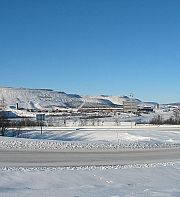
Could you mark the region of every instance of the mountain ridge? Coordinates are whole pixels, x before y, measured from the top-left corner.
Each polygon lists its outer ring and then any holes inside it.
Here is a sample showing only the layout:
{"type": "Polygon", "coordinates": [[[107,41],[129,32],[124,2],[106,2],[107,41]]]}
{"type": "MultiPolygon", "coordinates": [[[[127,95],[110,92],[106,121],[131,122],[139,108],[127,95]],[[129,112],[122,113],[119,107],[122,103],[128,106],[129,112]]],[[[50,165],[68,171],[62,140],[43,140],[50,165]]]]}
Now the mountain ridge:
{"type": "MultiPolygon", "coordinates": [[[[130,98],[126,96],[120,96],[100,95],[96,96],[88,95],[83,96],[83,95],[64,93],[66,92],[55,91],[51,89],[45,89],[37,88],[39,89],[25,88],[24,88],[2,87],[0,87],[0,97],[1,103],[4,102],[6,106],[10,106],[14,105],[14,106],[18,104],[19,108],[32,109],[48,109],[67,108],[71,108],[92,107],[122,107],[123,103],[123,101],[127,101],[131,99],[130,98]]],[[[138,99],[133,98],[133,100],[139,103],[139,104],[143,104],[143,102],[138,99]]]]}

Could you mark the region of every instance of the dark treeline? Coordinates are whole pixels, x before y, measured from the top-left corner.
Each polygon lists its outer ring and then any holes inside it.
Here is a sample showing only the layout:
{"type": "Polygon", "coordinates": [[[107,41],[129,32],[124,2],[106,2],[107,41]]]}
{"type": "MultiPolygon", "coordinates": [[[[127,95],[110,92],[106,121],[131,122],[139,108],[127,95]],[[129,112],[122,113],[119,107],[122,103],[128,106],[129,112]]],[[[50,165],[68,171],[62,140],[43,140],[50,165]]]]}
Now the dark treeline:
{"type": "Polygon", "coordinates": [[[155,117],[148,123],[153,124],[160,125],[164,124],[173,125],[180,125],[180,117],[173,116],[167,119],[163,120],[162,116],[160,115],[159,115],[155,117]]]}
{"type": "Polygon", "coordinates": [[[10,120],[4,116],[5,115],[0,114],[0,133],[3,137],[4,136],[7,129],[10,128],[14,128],[18,130],[19,130],[24,127],[31,127],[40,126],[44,126],[44,123],[42,122],[37,122],[37,121],[26,118],[25,118],[18,120],[10,120]]]}

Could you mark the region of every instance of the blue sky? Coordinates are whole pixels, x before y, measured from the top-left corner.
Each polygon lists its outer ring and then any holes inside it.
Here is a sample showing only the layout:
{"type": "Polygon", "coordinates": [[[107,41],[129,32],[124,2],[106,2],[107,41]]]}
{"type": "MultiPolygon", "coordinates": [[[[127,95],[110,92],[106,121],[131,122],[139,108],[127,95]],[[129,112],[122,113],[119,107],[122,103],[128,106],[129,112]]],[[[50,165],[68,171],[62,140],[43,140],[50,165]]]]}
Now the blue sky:
{"type": "Polygon", "coordinates": [[[119,95],[127,95],[132,92],[138,98],[145,101],[157,101],[161,103],[180,101],[180,10],[180,0],[52,0],[0,0],[0,65],[1,71],[0,82],[0,86],[24,87],[35,88],[49,88],[70,93],[100,95],[98,94],[119,95]]]}

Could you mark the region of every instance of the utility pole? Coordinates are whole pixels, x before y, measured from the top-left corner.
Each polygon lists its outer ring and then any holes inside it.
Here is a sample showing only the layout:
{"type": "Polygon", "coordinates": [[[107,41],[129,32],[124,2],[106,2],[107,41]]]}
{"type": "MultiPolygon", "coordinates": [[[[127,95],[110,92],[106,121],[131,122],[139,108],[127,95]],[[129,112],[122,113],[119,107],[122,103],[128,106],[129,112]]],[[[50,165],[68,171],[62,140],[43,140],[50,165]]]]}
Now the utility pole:
{"type": "Polygon", "coordinates": [[[133,93],[130,93],[129,97],[130,96],[131,111],[131,116],[130,114],[131,120],[131,129],[132,127],[132,108],[133,106],[132,105],[133,93]]]}

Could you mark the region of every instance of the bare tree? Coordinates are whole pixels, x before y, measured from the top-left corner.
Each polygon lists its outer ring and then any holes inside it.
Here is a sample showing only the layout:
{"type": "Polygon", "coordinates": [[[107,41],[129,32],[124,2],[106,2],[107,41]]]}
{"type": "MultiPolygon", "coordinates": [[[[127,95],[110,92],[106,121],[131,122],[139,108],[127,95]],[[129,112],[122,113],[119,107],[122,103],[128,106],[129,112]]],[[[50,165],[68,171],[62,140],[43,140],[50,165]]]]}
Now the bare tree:
{"type": "Polygon", "coordinates": [[[159,125],[163,124],[163,120],[161,115],[156,115],[158,116],[154,116],[152,119],[152,121],[151,119],[149,123],[152,124],[159,125]]]}
{"type": "Polygon", "coordinates": [[[97,118],[97,126],[100,126],[100,120],[101,119],[97,118]]]}
{"type": "Polygon", "coordinates": [[[117,117],[115,120],[116,126],[120,125],[119,124],[119,119],[117,117]]]}
{"type": "Polygon", "coordinates": [[[16,123],[15,121],[16,132],[17,133],[15,133],[17,137],[19,137],[21,128],[24,126],[21,121],[17,121],[16,123]]]}
{"type": "Polygon", "coordinates": [[[178,108],[174,113],[176,124],[179,124],[180,122],[180,110],[178,108]]]}
{"type": "Polygon", "coordinates": [[[6,116],[5,115],[3,111],[1,111],[0,116],[0,123],[1,135],[4,136],[5,134],[6,129],[10,126],[10,122],[6,116]]]}
{"type": "Polygon", "coordinates": [[[92,121],[92,126],[95,126],[95,118],[93,117],[91,121],[92,121]]]}

